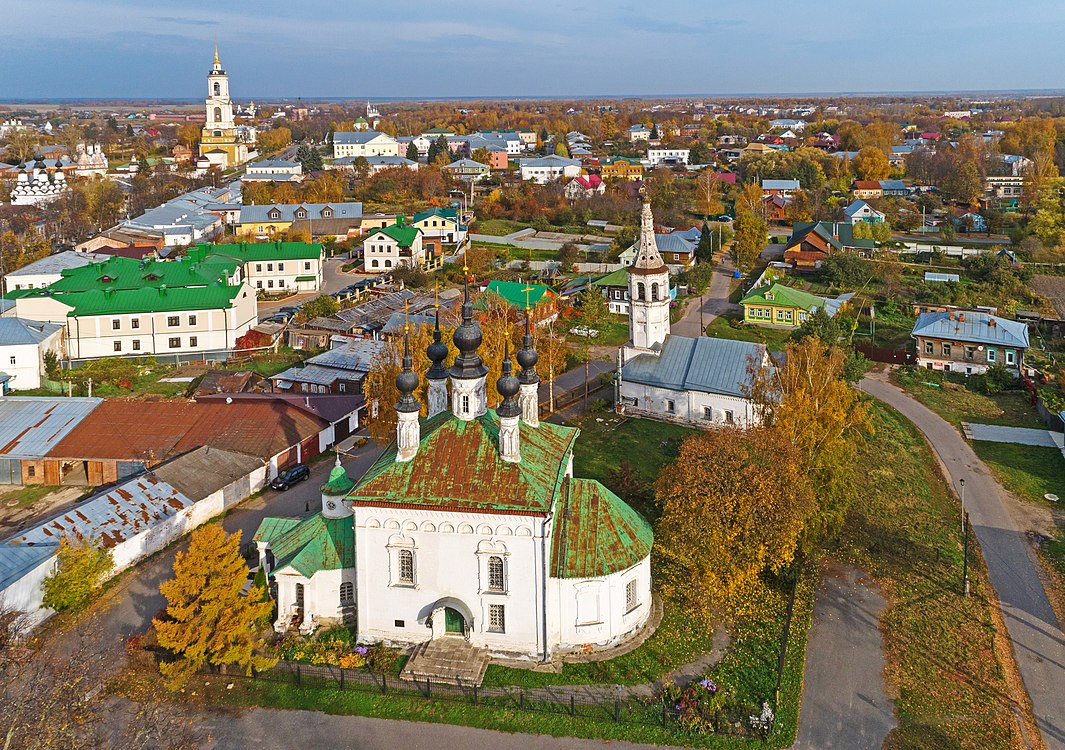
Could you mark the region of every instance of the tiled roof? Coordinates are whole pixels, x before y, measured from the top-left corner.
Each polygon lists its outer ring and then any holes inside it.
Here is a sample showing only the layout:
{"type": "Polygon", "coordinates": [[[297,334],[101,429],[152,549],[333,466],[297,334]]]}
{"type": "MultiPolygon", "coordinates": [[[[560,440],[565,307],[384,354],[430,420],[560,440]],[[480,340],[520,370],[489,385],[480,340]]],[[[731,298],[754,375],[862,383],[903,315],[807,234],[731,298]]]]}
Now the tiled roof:
{"type": "Polygon", "coordinates": [[[971,342],[981,344],[1026,348],[1030,345],[1027,325],[1022,322],[1009,320],[982,312],[965,310],[950,312],[928,312],[919,314],[911,335],[950,340],[971,342]],[[964,315],[964,322],[959,318],[964,315]]]}
{"type": "Polygon", "coordinates": [[[396,462],[396,444],[392,442],[348,497],[356,503],[387,506],[392,504],[437,507],[487,512],[548,513],[561,489],[574,441],[579,431],[574,428],[542,422],[538,428],[522,428],[521,433],[521,462],[515,463],[503,462],[498,449],[499,417],[490,409],[485,415],[470,421],[461,421],[448,411],[422,422],[420,444],[416,458],[407,462],[396,462]]]}
{"type": "Polygon", "coordinates": [[[660,355],[640,354],[622,366],[622,380],[680,391],[697,391],[743,397],[750,380],[748,366],[752,359],[760,366],[767,350],[763,344],[707,337],[695,339],[670,335],[665,339],[660,355]]]}
{"type": "Polygon", "coordinates": [[[576,578],[599,577],[626,570],[644,559],[650,554],[653,542],[653,535],[650,525],[634,510],[599,482],[587,479],[569,479],[564,487],[563,498],[556,511],[552,542],[550,576],[556,578],[576,578]]]}
{"type": "Polygon", "coordinates": [[[307,578],[322,570],[335,570],[355,567],[355,549],[354,528],[351,518],[327,519],[319,513],[304,520],[288,518],[264,517],[253,539],[268,543],[275,559],[274,571],[280,571],[289,567],[307,578]]]}

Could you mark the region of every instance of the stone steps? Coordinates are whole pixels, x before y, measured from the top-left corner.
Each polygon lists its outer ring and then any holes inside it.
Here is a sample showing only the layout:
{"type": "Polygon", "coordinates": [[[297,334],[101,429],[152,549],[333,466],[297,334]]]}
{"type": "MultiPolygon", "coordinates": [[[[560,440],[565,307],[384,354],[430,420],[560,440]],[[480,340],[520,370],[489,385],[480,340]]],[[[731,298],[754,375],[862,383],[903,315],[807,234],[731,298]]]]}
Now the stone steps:
{"type": "Polygon", "coordinates": [[[423,683],[427,682],[471,687],[480,685],[483,680],[489,661],[487,648],[473,646],[463,638],[455,636],[446,636],[423,642],[413,648],[411,655],[400,674],[400,679],[423,683]]]}

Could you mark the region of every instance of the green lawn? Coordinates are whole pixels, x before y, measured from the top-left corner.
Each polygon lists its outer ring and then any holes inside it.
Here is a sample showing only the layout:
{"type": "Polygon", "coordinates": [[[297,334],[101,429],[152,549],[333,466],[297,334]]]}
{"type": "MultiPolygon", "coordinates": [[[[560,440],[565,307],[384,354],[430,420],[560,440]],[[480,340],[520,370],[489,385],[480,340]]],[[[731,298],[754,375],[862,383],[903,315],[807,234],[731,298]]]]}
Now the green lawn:
{"type": "Polygon", "coordinates": [[[493,218],[494,219],[477,219],[471,228],[472,233],[498,236],[504,236],[529,227],[528,223],[513,221],[514,220],[493,218]]]}
{"type": "Polygon", "coordinates": [[[248,360],[225,365],[226,369],[250,370],[265,377],[273,376],[289,368],[310,356],[310,352],[297,350],[285,347],[280,349],[275,353],[260,354],[248,360]]]}
{"type": "Polygon", "coordinates": [[[982,441],[975,441],[971,444],[978,456],[987,463],[1007,489],[1023,499],[1052,507],[1061,507],[1061,501],[1055,504],[1044,499],[1044,494],[1051,493],[1065,499],[1065,458],[1057,448],[982,441]]]}
{"type": "Polygon", "coordinates": [[[595,338],[589,339],[566,332],[567,341],[578,346],[585,343],[589,343],[594,346],[620,346],[629,340],[629,329],[627,320],[624,316],[610,315],[609,319],[598,325],[594,328],[599,332],[595,338]]]}
{"type": "Polygon", "coordinates": [[[732,325],[733,321],[737,323],[741,320],[738,316],[720,316],[712,321],[706,328],[707,336],[766,344],[771,351],[781,351],[795,329],[762,326],[746,324],[732,325]]]}
{"type": "Polygon", "coordinates": [[[957,380],[924,370],[915,370],[912,374],[900,369],[894,376],[896,382],[923,404],[954,425],[960,426],[961,422],[979,423],[1045,429],[1045,425],[1031,405],[1027,393],[1022,390],[1011,390],[992,395],[986,395],[970,389],[962,380],[962,376],[957,376],[957,380]]]}
{"type": "Polygon", "coordinates": [[[6,506],[13,501],[19,507],[23,508],[32,506],[36,502],[52,492],[62,488],[59,487],[44,485],[28,485],[6,490],[0,490],[0,506],[6,506]]]}
{"type": "Polygon", "coordinates": [[[884,747],[960,749],[1013,748],[1016,738],[1003,669],[995,641],[985,569],[978,555],[970,557],[972,596],[960,597],[962,555],[957,502],[941,477],[929,448],[912,424],[891,409],[876,403],[873,408],[874,434],[861,452],[856,495],[834,556],[859,566],[875,578],[890,602],[880,626],[885,639],[886,677],[895,695],[899,725],[884,747]]]}

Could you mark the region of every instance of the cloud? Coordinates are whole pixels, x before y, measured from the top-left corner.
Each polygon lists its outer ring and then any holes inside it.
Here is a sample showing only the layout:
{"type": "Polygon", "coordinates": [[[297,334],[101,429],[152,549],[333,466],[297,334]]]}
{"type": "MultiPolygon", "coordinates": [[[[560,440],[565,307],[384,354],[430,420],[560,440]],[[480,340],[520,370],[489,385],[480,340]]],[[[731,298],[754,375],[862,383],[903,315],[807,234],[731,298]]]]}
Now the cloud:
{"type": "Polygon", "coordinates": [[[219,25],[217,21],[205,19],[197,19],[183,18],[171,16],[150,16],[149,20],[161,23],[169,23],[183,25],[202,27],[215,26],[219,25]]]}

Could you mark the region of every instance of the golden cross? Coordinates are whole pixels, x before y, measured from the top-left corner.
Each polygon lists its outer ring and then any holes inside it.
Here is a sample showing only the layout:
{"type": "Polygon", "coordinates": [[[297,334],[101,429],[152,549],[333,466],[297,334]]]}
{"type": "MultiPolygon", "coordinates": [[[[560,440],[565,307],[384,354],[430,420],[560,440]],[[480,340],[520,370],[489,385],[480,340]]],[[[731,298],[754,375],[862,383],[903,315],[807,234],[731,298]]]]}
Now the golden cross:
{"type": "Polygon", "coordinates": [[[404,330],[405,334],[409,334],[409,298],[404,301],[404,313],[405,319],[404,330]]]}

